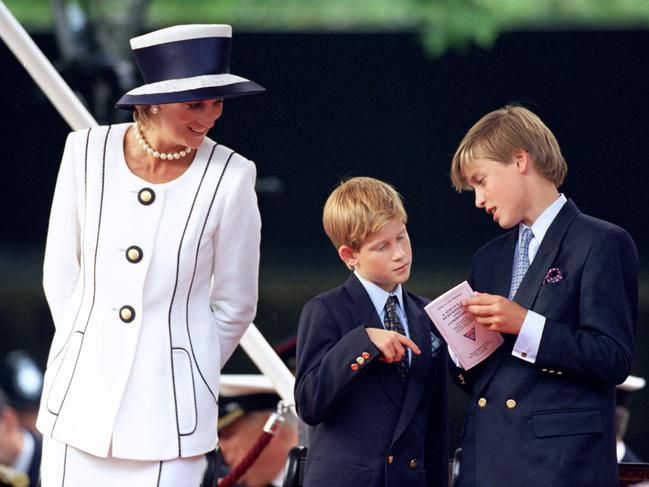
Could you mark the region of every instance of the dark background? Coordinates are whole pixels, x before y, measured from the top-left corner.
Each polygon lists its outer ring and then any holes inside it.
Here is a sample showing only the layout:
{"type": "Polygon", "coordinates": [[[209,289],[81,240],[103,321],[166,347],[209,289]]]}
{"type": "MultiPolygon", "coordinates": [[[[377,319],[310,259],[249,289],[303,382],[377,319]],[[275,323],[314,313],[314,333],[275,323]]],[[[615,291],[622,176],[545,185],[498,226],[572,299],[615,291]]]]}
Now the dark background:
{"type": "MultiPolygon", "coordinates": [[[[570,169],[563,190],[583,211],[624,226],[635,240],[641,255],[641,301],[634,375],[649,376],[646,321],[649,316],[645,261],[649,250],[648,207],[649,31],[568,32],[511,33],[502,35],[492,50],[473,49],[436,58],[427,57],[416,34],[235,34],[232,72],[256,80],[269,90],[263,95],[228,101],[211,137],[256,161],[260,178],[280,180],[280,191],[259,193],[263,232],[259,311],[256,323],[273,345],[294,334],[302,304],[308,298],[343,281],[347,273],[321,229],[321,208],[328,193],[343,178],[356,175],[371,175],[392,182],[405,197],[415,261],[410,289],[432,298],[466,278],[472,253],[483,243],[501,232],[483,212],[475,210],[471,193],[457,195],[449,184],[448,171],[453,151],[467,129],[484,114],[509,102],[520,102],[540,115],[558,138],[570,169]]],[[[0,356],[14,348],[27,348],[43,363],[52,332],[51,320],[40,289],[42,255],[50,203],[58,165],[68,127],[5,46],[0,44],[0,105],[5,109],[0,121],[3,145],[0,190],[0,276],[0,356]]],[[[628,403],[633,413],[627,440],[643,459],[649,460],[649,391],[634,392],[628,403]]],[[[465,398],[451,386],[451,446],[456,446],[465,398]]],[[[59,57],[51,34],[44,33],[34,36],[50,60],[59,57]]],[[[255,371],[242,352],[237,353],[225,371],[255,371]]],[[[87,81],[67,78],[75,90],[87,94],[91,88],[87,81]]]]}

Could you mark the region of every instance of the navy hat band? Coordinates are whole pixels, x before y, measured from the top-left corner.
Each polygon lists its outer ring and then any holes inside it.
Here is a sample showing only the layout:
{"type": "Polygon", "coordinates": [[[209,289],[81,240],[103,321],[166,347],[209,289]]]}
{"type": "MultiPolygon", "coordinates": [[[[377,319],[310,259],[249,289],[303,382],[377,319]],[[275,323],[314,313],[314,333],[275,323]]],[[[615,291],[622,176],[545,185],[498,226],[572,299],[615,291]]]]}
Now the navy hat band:
{"type": "Polygon", "coordinates": [[[134,50],[135,57],[146,84],[172,79],[180,79],[204,75],[229,73],[230,67],[231,37],[208,37],[187,40],[170,42],[134,50]],[[206,57],[205,53],[210,53],[210,57],[206,57]]]}

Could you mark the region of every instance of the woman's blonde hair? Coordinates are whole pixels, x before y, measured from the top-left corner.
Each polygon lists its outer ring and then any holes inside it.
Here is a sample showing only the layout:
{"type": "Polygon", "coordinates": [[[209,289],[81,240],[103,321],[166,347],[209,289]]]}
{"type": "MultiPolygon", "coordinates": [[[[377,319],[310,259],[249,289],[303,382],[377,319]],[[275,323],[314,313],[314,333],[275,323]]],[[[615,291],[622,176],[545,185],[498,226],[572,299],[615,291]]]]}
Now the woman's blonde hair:
{"type": "Polygon", "coordinates": [[[146,125],[150,121],[151,115],[151,105],[135,105],[133,109],[133,120],[141,124],[142,125],[146,125]]]}
{"type": "Polygon", "coordinates": [[[336,248],[346,245],[353,249],[358,250],[368,235],[379,230],[395,217],[400,218],[406,224],[407,215],[400,195],[392,186],[382,181],[368,177],[355,177],[341,183],[331,194],[325,204],[323,211],[323,225],[326,233],[336,248]]]}
{"type": "Polygon", "coordinates": [[[563,183],[567,172],[567,165],[554,135],[538,116],[522,106],[508,105],[484,116],[469,130],[460,143],[452,160],[450,176],[454,188],[459,192],[465,189],[471,189],[464,175],[464,170],[471,161],[481,158],[491,159],[506,164],[510,163],[515,150],[523,149],[530,154],[535,170],[558,187],[563,183]]]}

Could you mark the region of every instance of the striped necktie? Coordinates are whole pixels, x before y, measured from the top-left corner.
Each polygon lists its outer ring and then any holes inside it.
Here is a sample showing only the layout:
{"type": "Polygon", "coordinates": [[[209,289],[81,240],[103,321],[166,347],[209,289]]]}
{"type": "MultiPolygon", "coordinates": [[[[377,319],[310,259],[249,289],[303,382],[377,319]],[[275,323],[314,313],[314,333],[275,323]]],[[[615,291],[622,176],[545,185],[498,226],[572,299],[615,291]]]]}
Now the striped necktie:
{"type": "Polygon", "coordinates": [[[531,240],[534,236],[530,228],[524,228],[517,251],[513,268],[510,291],[508,296],[510,300],[514,297],[530,265],[529,254],[529,245],[531,240]]]}

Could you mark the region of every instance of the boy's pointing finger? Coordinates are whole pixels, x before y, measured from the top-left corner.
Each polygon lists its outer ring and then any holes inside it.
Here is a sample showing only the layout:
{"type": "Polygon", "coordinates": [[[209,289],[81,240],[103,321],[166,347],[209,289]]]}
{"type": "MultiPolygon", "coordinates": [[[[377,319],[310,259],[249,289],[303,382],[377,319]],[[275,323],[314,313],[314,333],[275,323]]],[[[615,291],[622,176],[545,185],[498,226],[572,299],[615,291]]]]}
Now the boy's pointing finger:
{"type": "Polygon", "coordinates": [[[421,351],[417,345],[409,338],[403,335],[398,334],[398,336],[400,343],[406,346],[411,349],[414,353],[418,355],[421,354],[421,351]]]}

